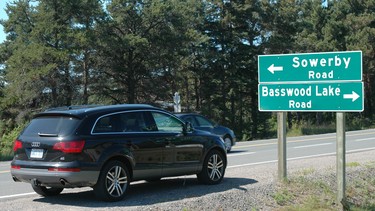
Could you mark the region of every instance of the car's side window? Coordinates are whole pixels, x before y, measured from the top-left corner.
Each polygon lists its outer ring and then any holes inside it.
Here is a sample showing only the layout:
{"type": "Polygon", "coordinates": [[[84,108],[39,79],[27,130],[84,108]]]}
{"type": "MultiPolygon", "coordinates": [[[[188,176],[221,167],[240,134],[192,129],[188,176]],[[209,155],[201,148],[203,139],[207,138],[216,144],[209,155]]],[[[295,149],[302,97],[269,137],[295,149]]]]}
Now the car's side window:
{"type": "Polygon", "coordinates": [[[158,131],[169,132],[182,132],[183,130],[183,123],[174,117],[170,115],[168,115],[164,113],[156,112],[152,112],[152,115],[155,121],[158,131]]]}
{"type": "Polygon", "coordinates": [[[117,132],[121,132],[120,120],[119,115],[108,115],[110,116],[105,116],[100,118],[95,125],[93,131],[93,133],[106,133],[117,132]]]}
{"type": "Polygon", "coordinates": [[[133,112],[129,112],[123,113],[120,115],[122,124],[123,132],[148,132],[157,131],[157,127],[153,123],[152,125],[152,121],[149,121],[149,116],[147,112],[141,111],[137,111],[133,112]]]}
{"type": "Polygon", "coordinates": [[[199,126],[196,122],[194,117],[192,116],[188,116],[183,119],[187,122],[190,122],[191,123],[193,127],[199,126]]]}
{"type": "Polygon", "coordinates": [[[128,113],[124,113],[120,114],[121,123],[122,127],[122,132],[141,132],[145,126],[145,122],[143,117],[142,112],[126,112],[128,113]]]}
{"type": "Polygon", "coordinates": [[[118,113],[106,116],[101,117],[94,126],[93,133],[99,134],[102,133],[117,133],[138,132],[148,132],[157,131],[157,126],[154,124],[150,124],[154,121],[149,121],[149,119],[153,117],[148,117],[147,112],[139,111],[133,111],[135,112],[130,112],[118,113]]]}
{"type": "Polygon", "coordinates": [[[196,120],[198,121],[200,127],[213,127],[213,124],[211,122],[204,118],[199,116],[196,116],[196,120]]]}

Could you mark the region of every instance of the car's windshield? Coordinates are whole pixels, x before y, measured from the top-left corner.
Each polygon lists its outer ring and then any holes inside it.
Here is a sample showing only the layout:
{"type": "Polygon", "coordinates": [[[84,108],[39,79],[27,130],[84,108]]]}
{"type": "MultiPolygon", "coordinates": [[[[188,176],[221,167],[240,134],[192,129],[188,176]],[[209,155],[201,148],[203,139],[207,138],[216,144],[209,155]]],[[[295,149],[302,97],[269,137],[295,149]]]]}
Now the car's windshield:
{"type": "Polygon", "coordinates": [[[214,123],[213,123],[207,119],[203,117],[199,116],[196,116],[196,119],[201,127],[213,127],[214,125],[214,123]]]}

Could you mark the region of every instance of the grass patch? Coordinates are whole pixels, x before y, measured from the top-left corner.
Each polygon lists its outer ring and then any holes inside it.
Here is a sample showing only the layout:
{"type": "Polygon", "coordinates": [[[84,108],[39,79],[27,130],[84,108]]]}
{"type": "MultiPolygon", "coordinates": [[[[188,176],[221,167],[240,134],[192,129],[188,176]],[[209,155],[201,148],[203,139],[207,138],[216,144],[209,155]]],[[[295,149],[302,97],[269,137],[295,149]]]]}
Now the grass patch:
{"type": "Polygon", "coordinates": [[[315,172],[316,170],[313,168],[307,168],[305,169],[304,169],[300,171],[299,170],[299,175],[302,176],[310,175],[311,174],[315,172]]]}
{"type": "Polygon", "coordinates": [[[299,125],[294,124],[293,127],[287,130],[287,136],[291,137],[298,136],[309,135],[320,134],[331,133],[336,132],[336,126],[335,124],[331,124],[315,125],[307,122],[299,125]]]}
{"type": "Polygon", "coordinates": [[[375,168],[375,161],[367,163],[365,165],[366,168],[375,168]]]}
{"type": "Polygon", "coordinates": [[[293,196],[288,190],[284,189],[282,190],[280,190],[273,195],[273,197],[275,200],[277,204],[282,206],[287,204],[288,202],[292,201],[293,197],[293,196]]]}
{"type": "MultiPolygon", "coordinates": [[[[296,136],[311,135],[319,134],[334,133],[336,132],[336,122],[326,123],[321,124],[317,125],[308,121],[305,122],[303,121],[299,123],[294,123],[291,128],[287,128],[287,136],[292,137],[296,136]]],[[[353,120],[351,121],[347,121],[346,128],[347,131],[359,130],[363,129],[374,128],[374,125],[373,125],[369,123],[364,123],[361,121],[356,122],[353,120]]],[[[277,123],[276,125],[276,133],[277,131],[277,123]]],[[[354,118],[355,120],[359,118],[354,118]]]]}
{"type": "Polygon", "coordinates": [[[287,129],[287,137],[291,137],[302,136],[303,134],[302,135],[302,130],[298,127],[294,127],[290,129],[287,129]]]}
{"type": "Polygon", "coordinates": [[[333,192],[330,188],[324,181],[318,180],[312,180],[308,178],[303,174],[310,174],[313,172],[311,168],[306,171],[302,172],[302,176],[293,177],[286,183],[282,183],[279,189],[273,197],[278,205],[282,206],[280,210],[294,210],[299,211],[304,210],[308,211],[313,210],[328,210],[334,202],[335,197],[333,192]]]}
{"type": "Polygon", "coordinates": [[[347,192],[348,201],[351,206],[352,210],[375,210],[375,176],[374,178],[375,166],[371,165],[364,168],[369,169],[373,171],[361,171],[360,174],[360,178],[357,179],[352,182],[347,188],[347,192]]]}
{"type": "Polygon", "coordinates": [[[356,167],[360,166],[360,163],[356,162],[350,162],[352,163],[348,163],[347,162],[346,167],[356,167]]]}
{"type": "MultiPolygon", "coordinates": [[[[274,195],[272,195],[276,204],[280,206],[276,210],[289,211],[332,210],[340,210],[341,206],[337,202],[336,177],[323,172],[323,175],[313,169],[305,169],[291,176],[290,176],[287,182],[279,183],[274,195]],[[315,173],[319,173],[316,176],[315,173]]],[[[350,167],[358,167],[358,169],[348,172],[345,196],[346,195],[345,209],[357,211],[368,210],[375,210],[375,177],[373,176],[375,173],[375,162],[363,164],[356,162],[346,164],[350,167]]]]}
{"type": "Polygon", "coordinates": [[[302,134],[305,135],[323,134],[327,133],[331,133],[336,132],[336,125],[332,124],[326,125],[322,124],[324,125],[317,125],[319,126],[313,125],[309,125],[301,128],[302,134]]]}
{"type": "Polygon", "coordinates": [[[310,196],[306,197],[302,204],[291,205],[291,206],[280,209],[283,211],[303,211],[322,210],[331,210],[330,208],[331,206],[325,202],[322,202],[319,198],[319,196],[310,196]]]}

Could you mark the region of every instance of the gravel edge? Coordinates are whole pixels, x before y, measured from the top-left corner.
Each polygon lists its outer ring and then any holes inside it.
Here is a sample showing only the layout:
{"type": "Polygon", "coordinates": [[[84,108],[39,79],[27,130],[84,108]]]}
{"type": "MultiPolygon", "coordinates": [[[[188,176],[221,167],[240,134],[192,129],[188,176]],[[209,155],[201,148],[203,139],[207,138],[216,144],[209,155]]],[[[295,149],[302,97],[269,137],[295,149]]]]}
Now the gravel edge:
{"type": "MultiPolygon", "coordinates": [[[[132,183],[125,199],[121,201],[112,203],[101,202],[96,200],[91,188],[81,188],[66,190],[58,196],[45,198],[34,194],[27,196],[23,196],[0,200],[2,210],[112,210],[164,210],[168,211],[223,210],[280,210],[282,207],[277,204],[272,196],[280,185],[277,178],[277,162],[273,163],[227,168],[224,180],[221,184],[215,185],[203,185],[198,182],[195,175],[189,176],[173,178],[166,178],[154,183],[140,182],[132,183]]],[[[335,191],[336,189],[336,156],[326,156],[297,160],[292,160],[287,162],[287,177],[292,178],[307,173],[308,179],[327,181],[330,187],[335,191]]],[[[375,150],[346,154],[346,164],[356,163],[346,167],[346,180],[348,185],[364,174],[372,178],[375,174],[375,150]]]]}
{"type": "MultiPolygon", "coordinates": [[[[132,210],[276,210],[281,208],[275,201],[272,196],[279,184],[277,177],[277,163],[272,163],[268,164],[258,165],[247,167],[241,167],[230,169],[226,174],[225,179],[221,185],[238,188],[232,188],[225,191],[215,192],[203,196],[185,198],[177,201],[167,202],[155,204],[151,206],[140,206],[132,207],[132,210]],[[229,184],[237,182],[240,175],[250,180],[249,184],[229,184]]],[[[288,178],[294,177],[300,175],[302,171],[307,170],[312,173],[308,175],[309,179],[318,179],[326,181],[333,188],[333,192],[337,190],[336,181],[336,156],[326,156],[324,157],[312,158],[300,160],[287,161],[288,174],[288,178]]],[[[358,177],[359,173],[369,175],[375,175],[375,168],[368,168],[367,165],[375,166],[375,150],[346,154],[346,163],[359,163],[353,167],[346,167],[346,179],[347,185],[358,177]]]]}

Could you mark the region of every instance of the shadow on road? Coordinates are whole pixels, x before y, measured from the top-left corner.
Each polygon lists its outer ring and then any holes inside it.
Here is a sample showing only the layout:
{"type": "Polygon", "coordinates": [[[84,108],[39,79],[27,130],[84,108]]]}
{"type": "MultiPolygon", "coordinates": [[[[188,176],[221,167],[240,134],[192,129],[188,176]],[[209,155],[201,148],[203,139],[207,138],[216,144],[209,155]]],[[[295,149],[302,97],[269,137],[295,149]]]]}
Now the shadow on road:
{"type": "Polygon", "coordinates": [[[246,150],[232,150],[227,154],[230,155],[237,154],[245,152],[249,152],[246,150]]]}
{"type": "Polygon", "coordinates": [[[93,191],[86,191],[70,193],[63,193],[57,196],[45,198],[40,198],[34,199],[34,202],[39,202],[53,204],[72,206],[77,206],[89,208],[114,207],[123,207],[142,206],[153,205],[159,203],[171,201],[176,201],[187,198],[198,197],[213,193],[224,192],[233,189],[243,189],[241,186],[258,183],[256,180],[244,178],[225,178],[221,184],[217,185],[203,185],[198,182],[196,178],[180,178],[169,178],[156,182],[149,183],[147,182],[136,183],[131,185],[124,200],[117,202],[109,203],[96,200],[93,191]]]}

